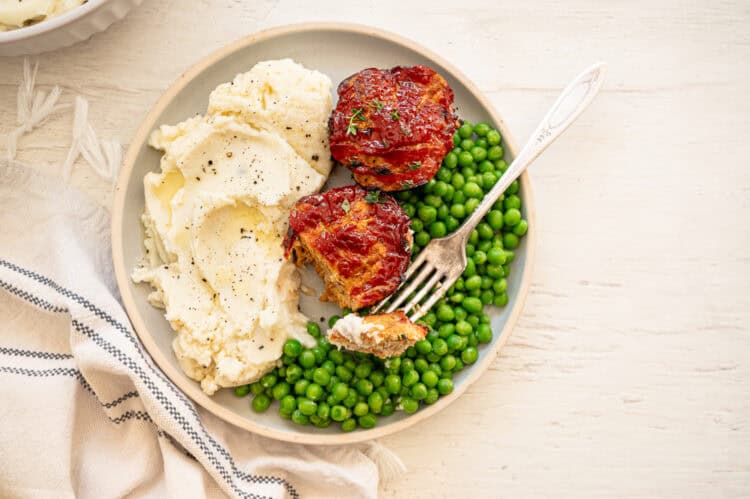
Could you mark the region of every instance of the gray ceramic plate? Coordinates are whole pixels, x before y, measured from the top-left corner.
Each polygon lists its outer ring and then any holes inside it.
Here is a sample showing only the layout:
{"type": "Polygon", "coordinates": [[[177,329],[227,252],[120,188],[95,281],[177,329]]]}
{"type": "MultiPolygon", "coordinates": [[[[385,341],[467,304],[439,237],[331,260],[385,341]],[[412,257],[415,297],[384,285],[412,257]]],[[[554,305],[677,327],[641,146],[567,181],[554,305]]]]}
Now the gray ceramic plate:
{"type": "MultiPolygon", "coordinates": [[[[527,176],[521,178],[521,192],[524,202],[524,216],[529,220],[529,232],[516,252],[508,287],[509,303],[503,310],[490,308],[493,342],[481,348],[478,362],[456,374],[454,393],[410,416],[400,412],[382,419],[374,429],[342,433],[336,424],[326,429],[297,425],[278,416],[276,406],[264,414],[256,414],[249,407],[249,398],[236,398],[230,390],[224,390],[211,397],[203,393],[197,383],[186,376],[180,369],[171,349],[174,333],[160,311],[147,303],[148,285],[134,285],[129,276],[143,252],[143,231],[140,221],[144,206],[143,177],[148,171],[158,171],[160,154],[147,146],[148,134],[160,124],[175,124],[194,114],[205,112],[210,91],[219,84],[230,80],[238,73],[248,71],[257,61],[290,57],[309,68],[316,69],[328,75],[336,85],[344,78],[366,67],[425,64],[442,74],[455,92],[455,100],[460,117],[473,122],[488,121],[500,129],[505,141],[506,161],[516,153],[512,137],[499,115],[473,85],[456,69],[438,56],[403,38],[365,26],[340,24],[300,24],[273,29],[249,36],[222,49],[192,67],[169,88],[147,116],[137,132],[127,153],[117,186],[113,211],[112,236],[113,259],[119,288],[128,314],[141,340],[155,361],[176,385],[201,406],[234,425],[276,439],[313,444],[345,444],[375,438],[404,429],[438,412],[454,401],[488,368],[507,339],[520,313],[529,286],[535,236],[533,200],[527,176]]],[[[303,296],[302,309],[308,316],[316,318],[333,314],[337,308],[303,296]]],[[[332,186],[351,182],[348,172],[337,169],[329,182],[332,186]]],[[[302,279],[318,289],[322,287],[313,272],[305,271],[302,279]]]]}

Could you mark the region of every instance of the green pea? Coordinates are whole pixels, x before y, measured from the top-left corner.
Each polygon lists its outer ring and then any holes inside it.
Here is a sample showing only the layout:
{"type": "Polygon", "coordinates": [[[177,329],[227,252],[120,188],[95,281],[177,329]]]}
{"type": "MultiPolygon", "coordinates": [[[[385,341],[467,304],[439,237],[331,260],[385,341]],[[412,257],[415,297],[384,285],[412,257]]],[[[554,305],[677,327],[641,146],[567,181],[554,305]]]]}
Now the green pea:
{"type": "MultiPolygon", "coordinates": [[[[481,312],[482,308],[482,304],[480,300],[476,298],[470,297],[466,297],[461,304],[466,311],[470,313],[477,313],[481,312]]],[[[460,331],[465,330],[465,326],[461,322],[455,326],[459,334],[464,334],[460,331]]]]}
{"type": "Polygon", "coordinates": [[[437,385],[439,378],[435,372],[431,370],[427,370],[422,374],[421,379],[425,386],[429,388],[435,387],[437,385]]]}
{"type": "Polygon", "coordinates": [[[427,393],[427,386],[423,383],[419,382],[412,386],[410,392],[412,397],[417,400],[422,400],[426,397],[427,393]]]}
{"type": "Polygon", "coordinates": [[[342,402],[345,407],[352,408],[358,401],[358,394],[356,390],[352,388],[349,388],[347,396],[343,400],[342,402]]]}
{"type": "Polygon", "coordinates": [[[316,383],[312,383],[307,386],[305,393],[306,397],[314,401],[318,401],[323,397],[324,393],[322,386],[316,383]]]}
{"type": "MultiPolygon", "coordinates": [[[[472,326],[466,321],[462,320],[456,324],[456,331],[460,336],[465,336],[470,335],[473,330],[472,326]]],[[[481,301],[475,298],[468,297],[464,301],[470,300],[468,304],[473,308],[477,306],[480,308],[477,310],[481,310],[481,301]]]]}
{"type": "Polygon", "coordinates": [[[512,233],[504,233],[503,238],[503,243],[505,247],[510,249],[514,249],[518,246],[519,242],[518,236],[512,233]]]}
{"type": "Polygon", "coordinates": [[[493,304],[499,307],[502,307],[508,304],[508,296],[505,292],[500,294],[496,295],[493,301],[493,304]]]}
{"type": "Polygon", "coordinates": [[[346,419],[348,414],[347,410],[344,406],[340,405],[334,405],[330,411],[330,417],[335,421],[340,422],[346,419]]]}
{"type": "MultiPolygon", "coordinates": [[[[285,342],[283,349],[284,354],[293,357],[297,357],[302,350],[302,346],[300,342],[296,339],[290,339],[285,342]]],[[[307,329],[309,333],[312,325],[317,327],[317,324],[312,322],[308,322],[307,329]]],[[[318,336],[319,334],[319,327],[318,329],[318,336]]]]}
{"type": "Polygon", "coordinates": [[[286,382],[293,383],[300,379],[303,375],[303,371],[301,367],[295,364],[294,364],[287,367],[285,380],[286,378],[286,382]]]}
{"type": "Polygon", "coordinates": [[[388,374],[398,374],[401,363],[401,358],[397,357],[395,358],[391,358],[387,360],[384,365],[385,369],[388,374]]]}
{"type": "Polygon", "coordinates": [[[480,323],[479,320],[479,316],[474,314],[467,317],[466,321],[471,325],[474,330],[476,330],[476,329],[480,323]]]}
{"type": "Polygon", "coordinates": [[[423,319],[425,324],[431,327],[436,323],[437,319],[436,314],[433,312],[428,312],[424,317],[423,319]]]}
{"type": "Polygon", "coordinates": [[[503,214],[500,210],[493,209],[489,212],[485,218],[489,226],[492,230],[496,231],[501,229],[504,221],[503,214]]]}
{"type": "Polygon", "coordinates": [[[497,280],[493,281],[492,288],[496,295],[497,294],[506,292],[507,288],[507,280],[504,278],[502,278],[497,280]]]}
{"type": "Polygon", "coordinates": [[[490,289],[488,289],[481,292],[480,299],[482,303],[482,304],[487,305],[492,304],[494,299],[494,292],[490,289]]]}
{"type": "Polygon", "coordinates": [[[501,174],[505,172],[507,170],[508,166],[507,162],[506,161],[501,159],[493,162],[497,172],[501,174]]]}
{"type": "Polygon", "coordinates": [[[502,267],[504,274],[504,276],[508,276],[510,273],[510,267],[509,263],[507,263],[502,266],[502,267]]]}
{"type": "Polygon", "coordinates": [[[280,408],[286,412],[291,413],[296,409],[297,405],[296,399],[293,395],[289,394],[284,396],[280,401],[280,408]]]}
{"type": "Polygon", "coordinates": [[[448,216],[445,220],[446,229],[448,233],[452,233],[454,231],[458,228],[460,224],[459,220],[452,216],[448,216]]]}
{"type": "Polygon", "coordinates": [[[354,406],[353,410],[353,414],[356,416],[362,416],[368,413],[369,411],[369,407],[367,403],[363,402],[359,402],[354,406]]]}
{"type": "Polygon", "coordinates": [[[520,222],[521,218],[521,214],[519,210],[514,208],[512,208],[505,212],[504,217],[504,224],[511,227],[516,225],[520,222]]]}
{"type": "Polygon", "coordinates": [[[419,381],[419,374],[416,370],[412,370],[405,373],[402,378],[402,386],[406,387],[410,387],[419,381]]]}
{"type": "Polygon", "coordinates": [[[291,390],[290,384],[286,382],[282,382],[275,385],[272,389],[272,395],[274,400],[280,400],[286,396],[290,394],[291,390]]]}
{"type": "Polygon", "coordinates": [[[423,230],[424,226],[424,224],[421,220],[417,218],[413,218],[411,221],[411,228],[414,233],[417,233],[423,230]]]}
{"type": "Polygon", "coordinates": [[[350,432],[355,430],[357,426],[357,422],[354,418],[351,418],[347,419],[341,423],[341,430],[344,432],[350,432]]]}
{"type": "Polygon", "coordinates": [[[482,174],[481,178],[481,182],[482,188],[484,192],[489,192],[494,185],[498,179],[496,175],[492,172],[487,172],[482,174]]]}
{"type": "Polygon", "coordinates": [[[314,355],[316,364],[321,364],[326,360],[327,352],[325,349],[320,347],[321,346],[316,346],[311,349],[311,351],[314,355]]]}
{"type": "Polygon", "coordinates": [[[369,362],[363,362],[358,364],[354,371],[355,376],[359,378],[363,379],[368,377],[372,371],[372,364],[369,362]]]}
{"type": "Polygon", "coordinates": [[[492,332],[491,327],[487,324],[480,324],[477,328],[476,332],[477,340],[481,343],[489,343],[492,339],[492,332]]]}
{"type": "MultiPolygon", "coordinates": [[[[447,338],[451,333],[452,335],[455,331],[455,325],[451,323],[446,324],[442,325],[441,326],[438,331],[440,339],[441,338],[447,338]]],[[[433,349],[434,351],[434,347],[433,345],[433,349]]]]}
{"type": "Polygon", "coordinates": [[[484,264],[487,260],[487,254],[483,251],[476,251],[472,257],[473,260],[477,266],[484,264]]]}
{"type": "Polygon", "coordinates": [[[388,374],[385,379],[384,385],[390,394],[398,394],[401,389],[401,379],[398,375],[394,374],[388,374]]]}
{"type": "Polygon", "coordinates": [[[485,160],[481,162],[480,162],[478,166],[478,171],[482,173],[482,174],[495,171],[495,167],[493,163],[489,161],[485,160]]]}
{"type": "Polygon", "coordinates": [[[401,207],[406,214],[411,218],[413,217],[416,211],[416,207],[414,205],[407,203],[401,205],[401,207]]]}
{"type": "Polygon", "coordinates": [[[474,211],[478,206],[480,202],[480,200],[476,198],[471,198],[466,200],[465,205],[466,210],[467,214],[470,214],[474,212],[474,211]]]}
{"type": "Polygon", "coordinates": [[[470,152],[475,162],[480,162],[488,158],[488,151],[480,146],[475,146],[470,149],[470,152]]]}
{"type": "Polygon", "coordinates": [[[478,355],[478,351],[474,346],[469,346],[462,352],[461,357],[462,361],[466,364],[472,364],[477,361],[478,355]]]}
{"type": "MultiPolygon", "coordinates": [[[[312,336],[316,338],[320,337],[321,333],[320,326],[316,322],[308,321],[306,326],[307,332],[312,336]]],[[[299,355],[301,348],[300,344],[300,350],[295,353],[297,354],[288,353],[294,356],[299,355]]],[[[296,340],[288,340],[291,341],[298,341],[296,340]]]]}
{"type": "Polygon", "coordinates": [[[475,143],[472,139],[468,138],[461,141],[460,146],[462,150],[471,152],[470,151],[475,147],[475,143]]]}
{"type": "Polygon", "coordinates": [[[500,248],[494,247],[487,252],[487,261],[492,265],[501,265],[506,263],[506,256],[504,250],[500,248]]]}
{"type": "Polygon", "coordinates": [[[491,129],[489,125],[483,122],[476,125],[475,126],[473,132],[478,136],[480,137],[484,137],[489,133],[491,129]]]}
{"type": "Polygon", "coordinates": [[[345,399],[349,392],[349,388],[346,384],[342,382],[337,382],[332,388],[331,394],[334,400],[338,402],[345,399]]]}
{"type": "Polygon", "coordinates": [[[457,372],[463,369],[464,367],[464,365],[460,358],[456,360],[456,367],[454,368],[454,372],[457,372]]]}
{"type": "Polygon", "coordinates": [[[474,129],[471,123],[465,121],[462,125],[458,130],[457,132],[460,137],[465,139],[471,137],[474,131],[474,129]]]}
{"type": "Polygon", "coordinates": [[[369,429],[374,427],[377,423],[377,417],[373,414],[367,414],[358,418],[358,425],[364,429],[369,429]]]}
{"type": "Polygon", "coordinates": [[[460,321],[465,320],[468,315],[467,311],[462,307],[456,307],[455,306],[454,311],[456,317],[456,321],[460,321]]]}
{"type": "Polygon", "coordinates": [[[402,360],[400,368],[400,371],[402,375],[409,371],[414,369],[414,362],[410,359],[407,358],[402,360]]]}
{"type": "Polygon", "coordinates": [[[313,373],[313,381],[318,384],[324,386],[328,384],[330,380],[331,376],[328,370],[321,367],[315,369],[313,373]]]}
{"type": "Polygon", "coordinates": [[[468,182],[462,187],[462,192],[469,198],[480,198],[484,195],[480,186],[473,182],[468,182]]]}
{"type": "Polygon", "coordinates": [[[427,194],[431,194],[433,191],[436,181],[432,179],[426,183],[422,188],[423,192],[427,194]]]}
{"type": "Polygon", "coordinates": [[[277,381],[277,377],[273,373],[269,373],[265,375],[260,379],[260,383],[263,388],[269,388],[273,387],[276,383],[277,381]]]}
{"type": "Polygon", "coordinates": [[[314,366],[316,362],[315,354],[310,350],[305,350],[300,353],[298,360],[299,364],[304,368],[310,368],[314,366]]]}
{"type": "Polygon", "coordinates": [[[520,197],[514,194],[506,196],[503,202],[503,206],[506,211],[512,209],[521,209],[521,201],[520,197]]]}
{"type": "Polygon", "coordinates": [[[431,239],[429,234],[424,231],[422,231],[417,233],[414,237],[414,241],[417,246],[423,247],[427,245],[431,239]]]}
{"type": "Polygon", "coordinates": [[[401,400],[401,406],[403,410],[406,414],[413,414],[418,410],[419,406],[419,402],[413,398],[407,397],[403,397],[401,400]]]}
{"type": "Polygon", "coordinates": [[[458,131],[458,130],[454,133],[453,138],[454,147],[459,145],[462,139],[458,131]]]}
{"type": "Polygon", "coordinates": [[[415,359],[414,363],[416,371],[421,374],[423,372],[428,369],[429,365],[426,359],[421,357],[416,359],[415,359]]]}
{"type": "Polygon", "coordinates": [[[390,402],[383,403],[383,407],[381,411],[381,416],[386,417],[391,415],[395,412],[395,408],[394,404],[390,402]]]}
{"type": "Polygon", "coordinates": [[[437,338],[432,344],[432,350],[437,356],[441,356],[446,354],[449,350],[447,342],[442,338],[437,338]]]}
{"type": "Polygon", "coordinates": [[[490,130],[486,135],[487,142],[492,146],[500,144],[501,140],[501,136],[497,130],[490,130]]]}
{"type": "Polygon", "coordinates": [[[239,397],[243,397],[247,396],[250,392],[250,386],[251,385],[247,384],[246,385],[242,385],[235,387],[234,392],[235,396],[239,397]]]}
{"type": "Polygon", "coordinates": [[[295,394],[300,395],[305,395],[307,389],[310,384],[310,381],[306,379],[301,379],[296,382],[294,386],[294,390],[295,394]]]}
{"type": "Polygon", "coordinates": [[[368,396],[373,390],[373,386],[372,382],[367,379],[361,379],[355,383],[355,387],[358,393],[364,396],[368,396]]]}
{"type": "Polygon", "coordinates": [[[328,322],[328,326],[331,328],[333,327],[340,318],[341,317],[337,315],[333,315],[329,318],[328,322]]]}
{"type": "Polygon", "coordinates": [[[447,229],[445,223],[440,221],[437,221],[430,224],[429,229],[430,236],[433,238],[437,238],[444,237],[447,233],[447,229]]]}
{"type": "Polygon", "coordinates": [[[372,372],[369,378],[375,388],[380,387],[384,382],[385,375],[383,371],[379,370],[372,372]]]}
{"type": "Polygon", "coordinates": [[[429,388],[426,396],[423,401],[426,404],[430,405],[434,403],[438,400],[439,396],[439,392],[438,392],[437,388],[429,388]]]}
{"type": "Polygon", "coordinates": [[[526,234],[526,233],[528,229],[528,225],[527,221],[522,219],[513,228],[513,232],[516,236],[521,237],[526,234]]]}
{"type": "Polygon", "coordinates": [[[452,151],[447,154],[443,160],[443,164],[448,168],[452,168],[451,169],[456,167],[458,163],[458,155],[452,151]]]}
{"type": "MultiPolygon", "coordinates": [[[[462,167],[467,167],[472,165],[474,160],[472,154],[468,151],[463,151],[458,154],[458,165],[462,167]]],[[[458,188],[454,183],[453,185],[458,188]]],[[[455,173],[454,178],[455,180],[455,173]]]]}
{"type": "Polygon", "coordinates": [[[439,380],[437,387],[438,391],[441,395],[446,395],[452,392],[454,387],[451,379],[444,378],[439,380]]]}
{"type": "Polygon", "coordinates": [[[486,158],[492,161],[503,159],[504,151],[502,147],[498,145],[492,145],[486,152],[486,158]]]}
{"type": "Polygon", "coordinates": [[[271,403],[271,398],[264,393],[260,393],[254,397],[251,404],[253,411],[260,413],[266,411],[269,407],[271,403]]]}
{"type": "Polygon", "coordinates": [[[503,267],[500,265],[487,265],[485,271],[486,275],[494,279],[499,279],[505,277],[505,273],[503,267]]]}
{"type": "MultiPolygon", "coordinates": [[[[440,367],[445,371],[452,371],[455,367],[456,363],[456,359],[452,354],[447,354],[440,359],[440,367]]],[[[460,337],[459,340],[460,342],[460,337]]]]}
{"type": "Polygon", "coordinates": [[[468,278],[476,274],[476,266],[472,259],[468,259],[466,269],[464,270],[463,275],[464,277],[468,278]]]}
{"type": "Polygon", "coordinates": [[[384,401],[384,399],[381,394],[377,392],[373,392],[367,399],[367,405],[369,406],[369,410],[374,413],[377,414],[381,412],[384,401]]]}
{"type": "Polygon", "coordinates": [[[296,409],[292,414],[291,418],[293,422],[294,422],[301,425],[305,425],[309,424],[309,417],[301,412],[300,409],[296,409]]]}
{"type": "Polygon", "coordinates": [[[342,382],[347,382],[351,380],[353,376],[351,370],[344,365],[340,365],[336,367],[336,374],[342,382]]]}
{"type": "Polygon", "coordinates": [[[465,178],[461,173],[457,172],[453,174],[451,181],[451,185],[458,191],[454,197],[454,202],[460,203],[461,202],[460,198],[455,197],[461,194],[463,197],[463,193],[459,190],[465,185],[465,178]]]}

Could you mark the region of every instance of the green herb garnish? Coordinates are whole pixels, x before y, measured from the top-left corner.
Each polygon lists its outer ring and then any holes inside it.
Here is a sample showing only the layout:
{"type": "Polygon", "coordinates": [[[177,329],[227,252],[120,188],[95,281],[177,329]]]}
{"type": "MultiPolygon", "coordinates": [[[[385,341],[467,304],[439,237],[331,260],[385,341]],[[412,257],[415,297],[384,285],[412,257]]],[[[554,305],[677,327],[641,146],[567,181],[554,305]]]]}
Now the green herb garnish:
{"type": "Polygon", "coordinates": [[[369,203],[382,203],[386,201],[386,198],[382,198],[380,197],[381,193],[381,191],[377,190],[371,190],[373,191],[369,191],[367,195],[365,196],[365,200],[369,203]]]}
{"type": "Polygon", "coordinates": [[[346,199],[341,203],[341,207],[344,212],[347,213],[350,211],[350,204],[348,199],[346,199]]]}
{"type": "Polygon", "coordinates": [[[349,120],[349,124],[347,130],[347,135],[356,135],[358,130],[357,125],[353,122],[356,120],[362,121],[366,121],[366,119],[363,115],[364,108],[354,108],[352,111],[352,115],[349,120]]]}
{"type": "Polygon", "coordinates": [[[382,109],[384,104],[382,102],[375,100],[373,100],[368,104],[376,110],[379,111],[382,109]]]}
{"type": "Polygon", "coordinates": [[[410,163],[408,166],[410,170],[415,170],[421,167],[421,163],[420,161],[417,161],[410,163]]]}
{"type": "Polygon", "coordinates": [[[400,115],[398,110],[395,110],[390,113],[392,120],[397,121],[400,119],[400,115]]]}

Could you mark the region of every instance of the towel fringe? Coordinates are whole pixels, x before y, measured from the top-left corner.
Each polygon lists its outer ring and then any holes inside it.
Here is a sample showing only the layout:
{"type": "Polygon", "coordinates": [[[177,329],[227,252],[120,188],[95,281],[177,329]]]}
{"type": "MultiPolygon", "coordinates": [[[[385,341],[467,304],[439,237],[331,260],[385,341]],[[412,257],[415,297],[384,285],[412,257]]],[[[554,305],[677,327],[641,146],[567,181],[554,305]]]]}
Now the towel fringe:
{"type": "Polygon", "coordinates": [[[385,483],[394,479],[407,471],[406,467],[402,460],[391,450],[376,440],[368,441],[365,454],[377,465],[381,482],[385,483]]]}
{"type": "Polygon", "coordinates": [[[16,157],[18,140],[23,136],[42,124],[45,120],[55,112],[70,107],[66,104],[56,104],[62,92],[59,86],[55,86],[48,94],[40,90],[36,90],[36,77],[38,69],[38,61],[32,68],[28,58],[24,59],[23,79],[18,89],[17,96],[17,122],[18,126],[9,133],[6,140],[7,152],[7,160],[11,163],[16,157]]]}

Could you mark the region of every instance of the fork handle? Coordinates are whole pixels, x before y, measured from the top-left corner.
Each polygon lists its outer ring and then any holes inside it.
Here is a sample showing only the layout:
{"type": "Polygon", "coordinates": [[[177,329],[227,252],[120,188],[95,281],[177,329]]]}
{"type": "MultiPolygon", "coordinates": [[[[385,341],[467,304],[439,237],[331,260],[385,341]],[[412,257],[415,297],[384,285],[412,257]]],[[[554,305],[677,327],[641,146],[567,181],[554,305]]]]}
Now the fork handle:
{"type": "Polygon", "coordinates": [[[467,240],[471,232],[504,192],[543,151],[563,133],[588,106],[602,86],[606,69],[606,63],[597,63],[584,71],[567,86],[532,135],[531,139],[527,142],[506,171],[457,231],[467,240]]]}

